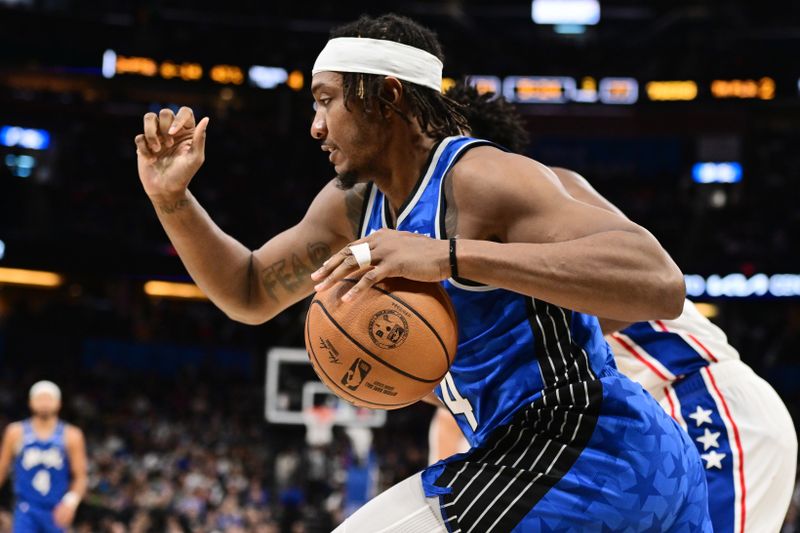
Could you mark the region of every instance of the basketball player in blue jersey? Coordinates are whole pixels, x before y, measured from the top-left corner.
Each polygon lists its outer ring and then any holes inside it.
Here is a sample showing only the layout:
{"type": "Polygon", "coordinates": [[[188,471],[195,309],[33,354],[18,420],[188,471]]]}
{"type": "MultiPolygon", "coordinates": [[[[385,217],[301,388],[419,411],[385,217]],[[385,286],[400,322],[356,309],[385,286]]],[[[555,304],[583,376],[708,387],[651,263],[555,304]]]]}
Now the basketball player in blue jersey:
{"type": "MultiPolygon", "coordinates": [[[[790,415],[775,391],[740,360],[738,352],[727,342],[726,334],[705,318],[688,299],[681,315],[675,320],[659,320],[630,324],[604,319],[600,321],[621,371],[645,387],[694,440],[704,464],[709,488],[709,508],[715,533],[772,532],[779,530],[788,507],[794,485],[797,450],[797,437],[790,415]]],[[[474,133],[517,151],[524,150],[525,133],[521,120],[507,102],[492,95],[481,95],[473,88],[458,84],[446,94],[461,103],[474,133]]],[[[431,462],[464,449],[467,445],[452,417],[443,409],[438,409],[431,427],[431,462]]],[[[553,168],[554,172],[571,196],[586,203],[624,216],[620,210],[603,197],[580,175],[567,169],[553,168]]]]}
{"type": "Polygon", "coordinates": [[[26,420],[10,424],[6,429],[0,449],[0,487],[4,483],[14,462],[14,491],[16,499],[13,529],[14,533],[42,533],[61,532],[71,525],[78,507],[87,487],[87,461],[83,434],[79,428],[66,424],[58,418],[61,399],[60,389],[51,381],[40,381],[30,388],[29,400],[32,417],[26,420]]]}
{"type": "Polygon", "coordinates": [[[681,273],[651,234],[624,218],[571,199],[549,169],[527,158],[502,151],[489,143],[460,135],[466,124],[455,103],[441,95],[442,51],[433,33],[408,19],[389,14],[375,19],[366,16],[335,31],[313,68],[312,91],[317,108],[310,132],[327,152],[337,174],[312,203],[302,221],[252,252],[221,231],[187,190],[189,182],[203,163],[208,118],[196,122],[189,108],[144,115],[144,132],[135,138],[140,179],[170,239],[198,285],[228,316],[247,323],[262,323],[297,301],[353,273],[362,277],[344,299],[358,298],[368,286],[389,275],[443,284],[458,316],[459,346],[452,369],[435,393],[453,412],[472,446],[469,452],[446,459],[381,494],[347,519],[338,532],[710,531],[705,480],[700,459],[689,438],[643,389],[618,373],[594,314],[626,321],[675,318],[681,311],[684,289],[681,273]]]}

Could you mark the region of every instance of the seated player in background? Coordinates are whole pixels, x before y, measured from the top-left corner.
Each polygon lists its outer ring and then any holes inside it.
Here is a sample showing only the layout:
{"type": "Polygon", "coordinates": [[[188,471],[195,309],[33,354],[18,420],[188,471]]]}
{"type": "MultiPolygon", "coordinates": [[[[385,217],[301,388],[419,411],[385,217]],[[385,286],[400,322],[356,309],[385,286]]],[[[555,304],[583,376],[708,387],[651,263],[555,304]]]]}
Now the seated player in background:
{"type": "Polygon", "coordinates": [[[14,491],[16,499],[13,528],[14,533],[42,533],[61,532],[71,525],[78,507],[87,489],[87,461],[84,437],[81,430],[60,420],[58,416],[61,405],[61,392],[57,385],[49,381],[40,381],[32,386],[29,393],[29,402],[32,415],[29,419],[11,424],[6,428],[0,449],[0,487],[7,478],[13,460],[14,466],[14,491]]]}
{"type": "Polygon", "coordinates": [[[357,510],[337,531],[352,533],[458,531],[482,532],[627,530],[710,531],[705,479],[698,454],[688,437],[639,386],[618,373],[594,314],[632,321],[679,315],[684,292],[682,274],[650,233],[625,218],[571,199],[547,166],[461,134],[466,124],[455,103],[441,94],[442,50],[433,32],[404,17],[387,15],[364,18],[336,29],[314,65],[311,89],[317,107],[310,132],[329,156],[338,177],[322,189],[302,221],[252,252],[219,229],[188,190],[189,182],[203,163],[208,118],[196,123],[190,109],[146,114],[143,133],[136,138],[140,179],[180,257],[199,286],[229,316],[248,323],[261,323],[316,291],[326,290],[347,275],[361,276],[343,299],[350,302],[386,276],[441,283],[454,303],[459,328],[459,351],[438,395],[456,414],[473,447],[466,455],[455,455],[396,485],[357,510]]]}
{"type": "MultiPolygon", "coordinates": [[[[725,333],[700,313],[691,301],[685,299],[683,312],[677,319],[630,323],[600,319],[620,371],[643,385],[692,438],[704,463],[709,490],[709,507],[715,533],[778,532],[788,509],[794,487],[797,452],[797,437],[790,415],[774,389],[740,360],[738,352],[728,343],[725,333]]],[[[473,129],[472,133],[515,150],[523,150],[527,143],[523,122],[510,103],[493,94],[480,95],[474,88],[461,83],[446,93],[464,106],[463,111],[473,129]]],[[[435,413],[430,435],[431,462],[462,450],[467,444],[452,417],[444,408],[435,413]]],[[[552,168],[571,196],[583,202],[624,216],[620,210],[603,197],[581,175],[566,169],[552,168]]]]}

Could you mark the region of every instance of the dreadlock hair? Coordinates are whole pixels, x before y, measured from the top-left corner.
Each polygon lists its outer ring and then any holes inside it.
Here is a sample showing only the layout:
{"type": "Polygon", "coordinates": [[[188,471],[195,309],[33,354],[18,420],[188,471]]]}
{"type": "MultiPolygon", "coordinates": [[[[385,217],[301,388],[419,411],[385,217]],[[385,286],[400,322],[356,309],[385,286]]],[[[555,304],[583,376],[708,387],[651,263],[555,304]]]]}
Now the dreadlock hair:
{"type": "MultiPolygon", "coordinates": [[[[351,37],[369,38],[393,41],[421,49],[443,60],[444,56],[435,33],[406,17],[390,13],[376,18],[365,15],[353,22],[331,30],[330,38],[351,37]]],[[[451,100],[435,90],[402,80],[405,97],[409,107],[411,117],[415,118],[426,135],[437,140],[454,135],[459,135],[467,126],[466,120],[459,111],[460,107],[451,100]]],[[[369,113],[376,101],[388,106],[407,122],[411,123],[411,118],[392,102],[385,98],[382,93],[382,86],[385,76],[381,75],[354,73],[342,73],[345,106],[349,110],[349,103],[360,99],[365,111],[369,113]]]]}
{"type": "Polygon", "coordinates": [[[513,105],[501,96],[491,93],[480,94],[475,88],[463,81],[459,81],[444,94],[448,97],[461,105],[461,113],[466,117],[472,135],[494,142],[516,153],[523,153],[529,142],[529,134],[521,117],[517,112],[513,105]]]}

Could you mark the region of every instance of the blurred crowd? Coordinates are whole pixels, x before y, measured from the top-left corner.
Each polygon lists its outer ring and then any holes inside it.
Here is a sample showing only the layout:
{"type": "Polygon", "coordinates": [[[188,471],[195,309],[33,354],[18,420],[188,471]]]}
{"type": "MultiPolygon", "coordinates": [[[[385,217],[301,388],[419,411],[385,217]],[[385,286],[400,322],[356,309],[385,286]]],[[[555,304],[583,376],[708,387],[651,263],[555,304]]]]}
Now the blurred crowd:
{"type": "MultiPolygon", "coordinates": [[[[328,531],[368,497],[425,467],[430,406],[422,405],[390,413],[386,426],[375,430],[370,453],[359,449],[345,431],[336,427],[330,444],[306,446],[304,426],[267,425],[263,416],[264,352],[274,338],[282,338],[286,345],[301,345],[302,306],[283,317],[277,332],[270,327],[254,328],[232,323],[207,302],[175,302],[120,295],[135,292],[131,287],[74,296],[65,288],[44,298],[41,292],[6,287],[0,290],[0,429],[9,422],[27,416],[25,391],[37,378],[48,377],[58,382],[65,392],[64,418],[80,426],[86,432],[90,457],[90,490],[76,521],[76,530],[90,532],[240,532],[311,533],[328,531]],[[353,479],[363,480],[359,489],[352,488],[353,479]]],[[[800,340],[800,305],[742,302],[723,305],[719,320],[746,361],[774,384],[797,419],[800,395],[796,386],[800,375],[800,362],[795,348],[800,340]]],[[[800,526],[800,487],[785,532],[800,526]]],[[[0,507],[10,510],[11,496],[8,484],[0,494],[0,507]]],[[[9,514],[1,514],[0,527],[8,521],[9,514]]]]}
{"type": "MultiPolygon", "coordinates": [[[[365,498],[426,466],[423,444],[402,434],[418,425],[421,438],[430,410],[422,407],[405,414],[380,431],[369,454],[359,453],[345,432],[336,428],[331,443],[305,446],[305,427],[266,425],[261,414],[263,399],[256,383],[215,381],[209,376],[192,376],[190,372],[169,380],[154,376],[135,376],[122,380],[101,370],[88,373],[81,379],[63,382],[65,389],[64,418],[84,429],[89,452],[89,492],[79,510],[74,529],[79,532],[206,532],[307,533],[328,532],[365,498]],[[372,481],[364,486],[362,495],[353,494],[347,474],[367,473],[372,481]]],[[[25,391],[4,378],[0,398],[0,426],[25,415],[25,391]]],[[[11,492],[7,486],[2,492],[3,509],[10,510],[11,492]]],[[[8,523],[9,515],[3,512],[0,525],[8,523]]]]}

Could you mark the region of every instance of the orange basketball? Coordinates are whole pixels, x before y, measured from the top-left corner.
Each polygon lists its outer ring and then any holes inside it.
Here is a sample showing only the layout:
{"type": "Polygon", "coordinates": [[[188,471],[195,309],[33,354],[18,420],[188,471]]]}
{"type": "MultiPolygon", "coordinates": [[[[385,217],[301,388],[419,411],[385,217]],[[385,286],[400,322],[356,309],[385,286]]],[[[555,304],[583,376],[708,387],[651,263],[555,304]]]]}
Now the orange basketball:
{"type": "Polygon", "coordinates": [[[447,373],[455,355],[457,346],[456,318],[448,295],[439,284],[417,282],[399,278],[391,278],[378,283],[354,302],[342,302],[340,298],[355,284],[356,280],[346,279],[316,296],[311,303],[306,319],[305,340],[311,364],[319,378],[339,397],[357,406],[381,409],[395,409],[412,404],[431,392],[447,373]]]}

